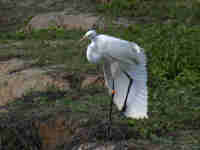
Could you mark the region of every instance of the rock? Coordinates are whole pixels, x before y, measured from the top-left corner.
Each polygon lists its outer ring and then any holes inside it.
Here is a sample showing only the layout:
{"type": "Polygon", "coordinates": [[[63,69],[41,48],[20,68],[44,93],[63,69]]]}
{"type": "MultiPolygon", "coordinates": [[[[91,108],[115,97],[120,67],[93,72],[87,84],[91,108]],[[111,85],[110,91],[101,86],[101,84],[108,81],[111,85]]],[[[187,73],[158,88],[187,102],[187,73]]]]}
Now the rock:
{"type": "Polygon", "coordinates": [[[9,112],[8,109],[4,108],[5,107],[0,107],[0,113],[8,113],[9,112]]]}
{"type": "Polygon", "coordinates": [[[68,29],[78,29],[87,30],[91,28],[97,24],[98,19],[99,18],[90,14],[69,15],[67,15],[63,14],[65,13],[46,13],[48,14],[43,14],[33,17],[29,23],[28,24],[26,28],[28,31],[34,29],[46,29],[52,26],[57,27],[62,27],[68,29]]]}
{"type": "Polygon", "coordinates": [[[96,83],[98,79],[98,76],[87,76],[85,79],[85,81],[84,79],[81,85],[81,88],[85,88],[92,84],[96,83]]]}
{"type": "Polygon", "coordinates": [[[128,27],[133,24],[136,24],[136,21],[121,17],[119,17],[112,21],[113,24],[119,26],[128,27]]]}
{"type": "MultiPolygon", "coordinates": [[[[48,68],[29,68],[25,65],[27,65],[26,61],[21,60],[17,59],[10,59],[12,60],[5,61],[0,63],[0,97],[1,97],[0,101],[0,105],[4,105],[16,99],[21,97],[27,93],[27,92],[38,91],[45,91],[49,89],[47,88],[52,87],[52,86],[61,90],[69,90],[70,86],[69,82],[65,79],[60,78],[51,76],[51,72],[53,72],[52,68],[48,70],[48,68]],[[23,67],[26,66],[25,68],[23,67]]],[[[29,65],[31,65],[30,62],[29,65]]]]}
{"type": "Polygon", "coordinates": [[[116,149],[116,145],[109,143],[104,144],[92,143],[85,143],[87,144],[82,144],[77,148],[72,149],[75,150],[91,150],[89,149],[94,150],[112,150],[116,149]]]}
{"type": "Polygon", "coordinates": [[[109,142],[101,143],[87,143],[81,144],[80,146],[76,146],[71,150],[128,150],[127,143],[128,142],[122,141],[115,142],[117,141],[113,142],[109,142]]]}
{"type": "Polygon", "coordinates": [[[0,16],[0,24],[7,24],[9,21],[8,17],[2,16],[0,16]]]}
{"type": "Polygon", "coordinates": [[[112,0],[95,0],[100,3],[107,4],[112,2],[112,0]]]}
{"type": "Polygon", "coordinates": [[[12,5],[19,7],[24,7],[28,8],[28,7],[44,9],[49,9],[49,7],[51,7],[55,6],[55,4],[59,3],[63,4],[66,2],[63,0],[47,0],[39,1],[35,2],[37,1],[25,0],[21,1],[13,2],[13,0],[1,0],[1,3],[5,5],[14,6],[12,5]]]}
{"type": "Polygon", "coordinates": [[[15,72],[16,71],[30,66],[31,64],[31,62],[29,61],[25,61],[18,59],[14,58],[12,59],[11,59],[7,61],[1,61],[0,64],[0,74],[5,73],[15,72]]]}
{"type": "Polygon", "coordinates": [[[65,6],[63,5],[67,2],[64,0],[44,0],[42,1],[41,1],[37,3],[37,7],[41,7],[42,8],[47,9],[51,7],[59,4],[65,6]]]}
{"type": "Polygon", "coordinates": [[[67,139],[68,141],[71,140],[72,134],[69,129],[65,126],[65,119],[61,117],[57,117],[59,118],[56,120],[45,122],[41,123],[41,122],[37,125],[39,125],[39,131],[40,137],[41,137],[43,142],[42,143],[42,149],[45,150],[52,150],[56,148],[56,146],[64,144],[64,143],[67,139]]]}
{"type": "Polygon", "coordinates": [[[39,136],[41,137],[42,143],[42,150],[54,150],[58,147],[64,145],[70,145],[73,141],[74,140],[73,138],[78,135],[79,137],[83,139],[89,135],[86,135],[80,134],[88,130],[85,128],[86,129],[81,128],[81,124],[87,123],[89,119],[85,118],[80,114],[76,116],[76,114],[69,114],[71,113],[67,114],[68,115],[60,113],[56,115],[55,118],[51,118],[46,121],[36,121],[35,124],[36,126],[39,130],[39,136]]]}
{"type": "Polygon", "coordinates": [[[87,75],[84,80],[83,80],[81,84],[81,88],[86,88],[90,86],[91,85],[95,84],[104,85],[104,82],[103,77],[98,76],[94,75],[87,75]]]}

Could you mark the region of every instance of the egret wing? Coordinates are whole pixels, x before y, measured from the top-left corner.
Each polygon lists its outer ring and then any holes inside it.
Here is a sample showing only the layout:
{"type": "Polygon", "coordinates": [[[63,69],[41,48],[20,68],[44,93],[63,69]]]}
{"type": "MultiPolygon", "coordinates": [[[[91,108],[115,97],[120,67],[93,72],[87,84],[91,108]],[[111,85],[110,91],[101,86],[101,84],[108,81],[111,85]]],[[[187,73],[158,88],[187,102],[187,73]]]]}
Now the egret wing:
{"type": "Polygon", "coordinates": [[[110,58],[106,58],[113,61],[109,64],[105,64],[104,68],[106,68],[106,70],[104,69],[105,78],[109,88],[111,88],[112,79],[110,79],[110,76],[112,76],[115,84],[114,88],[115,88],[116,93],[114,97],[114,102],[117,106],[119,110],[122,110],[125,106],[125,108],[124,112],[125,116],[133,118],[147,118],[147,108],[148,104],[147,97],[148,99],[147,82],[147,78],[146,61],[146,57],[143,51],[141,51],[134,57],[139,57],[136,59],[141,60],[139,64],[132,63],[128,63],[124,61],[119,60],[117,56],[112,53],[110,53],[110,58]]]}
{"type": "Polygon", "coordinates": [[[148,118],[147,112],[148,110],[148,97],[147,80],[147,76],[146,65],[144,64],[140,64],[133,68],[132,70],[131,67],[129,69],[125,69],[128,74],[133,81],[133,83],[131,86],[127,99],[125,114],[127,117],[136,118],[148,118]]]}
{"type": "Polygon", "coordinates": [[[138,57],[142,51],[142,50],[136,43],[123,40],[109,36],[103,35],[101,35],[98,40],[99,43],[97,45],[101,52],[104,56],[108,56],[113,58],[126,64],[138,64],[142,61],[140,61],[140,57],[138,57]]]}

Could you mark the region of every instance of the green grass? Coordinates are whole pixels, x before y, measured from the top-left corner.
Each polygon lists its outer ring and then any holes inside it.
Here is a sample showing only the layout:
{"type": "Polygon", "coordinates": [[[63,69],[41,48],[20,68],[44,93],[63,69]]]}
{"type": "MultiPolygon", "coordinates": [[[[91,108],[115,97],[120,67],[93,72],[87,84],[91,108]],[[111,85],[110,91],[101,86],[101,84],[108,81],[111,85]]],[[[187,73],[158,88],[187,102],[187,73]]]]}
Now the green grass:
{"type": "MultiPolygon", "coordinates": [[[[183,24],[172,24],[168,25],[156,24],[147,24],[149,25],[130,26],[128,28],[110,26],[107,34],[108,34],[138,43],[140,46],[144,47],[148,56],[148,64],[149,80],[148,84],[149,88],[149,119],[142,121],[129,121],[129,125],[136,129],[136,131],[140,132],[142,137],[149,137],[153,135],[164,135],[170,132],[174,132],[178,130],[183,130],[196,129],[200,124],[199,120],[200,118],[200,100],[199,102],[200,90],[200,52],[198,48],[200,46],[199,42],[200,36],[198,26],[187,26],[183,24]]],[[[75,111],[77,110],[88,112],[93,110],[88,109],[94,107],[101,111],[101,103],[108,108],[109,104],[109,97],[99,96],[100,95],[107,95],[106,90],[100,90],[102,87],[91,88],[87,90],[80,89],[79,84],[80,80],[79,73],[87,72],[94,73],[101,73],[101,70],[96,70],[96,65],[89,64],[82,52],[86,45],[78,46],[76,45],[76,41],[81,37],[82,32],[52,30],[48,31],[36,31],[27,35],[25,35],[23,39],[18,39],[19,34],[17,33],[9,37],[9,40],[26,41],[20,48],[24,48],[25,56],[32,59],[37,58],[41,59],[38,63],[38,65],[60,64],[66,64],[66,70],[70,72],[75,72],[77,77],[73,83],[78,85],[74,87],[75,93],[66,93],[67,97],[66,97],[56,101],[70,107],[75,111]],[[57,44],[51,44],[56,40],[66,40],[61,45],[57,44]],[[76,94],[79,93],[79,99],[75,100],[71,98],[76,94]],[[37,40],[37,44],[35,44],[35,40],[37,40]],[[93,92],[92,96],[89,95],[93,92]]],[[[48,98],[42,97],[41,98],[40,104],[48,103],[48,98]]]]}
{"type": "MultiPolygon", "coordinates": [[[[177,146],[186,145],[186,149],[195,149],[200,143],[200,139],[194,134],[199,132],[200,120],[200,48],[200,26],[195,24],[198,22],[199,16],[197,12],[199,5],[196,1],[191,1],[190,6],[188,1],[159,1],[156,4],[154,0],[149,1],[145,0],[125,0],[123,1],[115,0],[111,4],[98,6],[98,10],[104,13],[112,13],[114,17],[119,15],[133,17],[148,17],[157,20],[146,24],[137,24],[131,25],[127,28],[112,25],[108,25],[106,32],[107,34],[122,38],[126,40],[133,41],[137,43],[144,48],[148,58],[149,115],[149,119],[141,120],[134,120],[126,119],[124,120],[117,115],[114,116],[114,124],[120,124],[127,125],[133,135],[127,137],[137,139],[148,140],[154,143],[168,146],[172,149],[176,149],[177,142],[183,141],[177,146]],[[163,19],[175,19],[175,22],[163,24],[163,19]],[[190,19],[188,24],[186,19],[190,19]],[[192,132],[187,134],[185,131],[192,132]],[[186,136],[183,135],[185,132],[186,136]]],[[[36,65],[40,66],[60,64],[65,64],[67,72],[71,72],[74,76],[72,80],[72,91],[67,91],[63,97],[48,97],[48,95],[41,95],[35,102],[38,108],[40,105],[63,106],[69,108],[75,112],[82,112],[96,115],[102,119],[107,115],[107,111],[109,107],[109,97],[105,89],[101,86],[94,86],[84,89],[80,89],[80,83],[82,79],[80,75],[83,73],[98,74],[103,74],[100,68],[95,65],[88,63],[85,56],[85,50],[88,43],[84,43],[81,45],[77,45],[77,41],[84,34],[83,31],[67,31],[63,29],[56,29],[35,31],[28,33],[23,32],[5,33],[0,35],[0,43],[10,45],[6,50],[2,49],[2,55],[6,57],[13,55],[14,58],[18,53],[15,49],[21,49],[23,53],[19,56],[24,59],[38,59],[36,65]],[[16,42],[21,42],[22,44],[17,46],[11,45],[16,42]]],[[[115,115],[117,111],[115,108],[115,115]]]]}
{"type": "Polygon", "coordinates": [[[91,72],[96,72],[95,65],[88,64],[85,56],[86,50],[86,43],[78,44],[77,41],[85,34],[81,31],[66,31],[63,29],[50,29],[46,30],[32,31],[31,33],[21,32],[14,32],[16,33],[11,32],[0,35],[1,44],[5,43],[9,46],[5,49],[2,48],[2,57],[19,57],[25,59],[32,59],[37,60],[35,63],[36,66],[52,65],[61,64],[66,64],[66,70],[81,70],[86,73],[89,70],[84,68],[91,68],[91,72]],[[14,43],[21,43],[17,44],[14,43]],[[19,50],[20,48],[20,54],[19,50]]]}
{"type": "Polygon", "coordinates": [[[183,22],[187,24],[198,24],[198,21],[200,17],[199,12],[200,4],[198,1],[194,0],[175,0],[177,1],[171,0],[166,1],[158,0],[122,0],[124,1],[118,0],[113,0],[111,3],[107,4],[96,5],[97,7],[97,11],[103,14],[111,15],[115,17],[121,16],[123,17],[127,16],[128,17],[132,17],[129,19],[134,20],[138,20],[141,22],[149,23],[150,22],[158,22],[163,23],[168,20],[169,21],[183,22]]]}

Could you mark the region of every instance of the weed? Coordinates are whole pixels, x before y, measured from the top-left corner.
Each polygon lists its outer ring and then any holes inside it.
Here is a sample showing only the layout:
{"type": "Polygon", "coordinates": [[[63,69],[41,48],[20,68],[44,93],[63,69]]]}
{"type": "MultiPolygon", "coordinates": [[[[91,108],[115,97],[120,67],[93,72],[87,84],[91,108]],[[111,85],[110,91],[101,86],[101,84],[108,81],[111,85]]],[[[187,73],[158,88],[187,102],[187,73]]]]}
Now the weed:
{"type": "MultiPolygon", "coordinates": [[[[164,2],[152,0],[151,1],[143,0],[127,0],[121,1],[117,0],[109,4],[97,6],[99,11],[107,11],[105,13],[111,12],[113,16],[125,15],[131,17],[145,16],[158,21],[131,25],[127,28],[112,25],[108,25],[106,34],[112,35],[126,40],[133,41],[137,43],[144,48],[148,58],[148,79],[149,101],[148,111],[149,113],[149,119],[141,120],[123,120],[114,113],[114,123],[125,125],[132,133],[128,138],[148,139],[154,143],[168,144],[173,145],[177,137],[176,133],[192,130],[199,130],[200,120],[200,103],[199,99],[200,95],[200,59],[199,41],[200,37],[199,30],[199,25],[194,25],[197,21],[199,17],[197,10],[200,4],[196,5],[196,1],[192,1],[190,5],[186,5],[188,1],[168,1],[164,2]],[[169,23],[164,23],[164,20],[177,20],[169,23]],[[176,136],[168,136],[169,133],[176,136]],[[188,23],[187,18],[191,18],[188,23]]],[[[30,33],[20,32],[5,33],[0,35],[0,39],[3,44],[8,44],[12,41],[22,41],[23,43],[19,48],[23,50],[23,58],[30,59],[38,59],[37,66],[61,64],[65,64],[65,71],[73,73],[73,91],[66,92],[64,96],[52,98],[51,105],[58,106],[63,105],[70,108],[75,112],[80,111],[86,113],[90,113],[97,118],[96,116],[102,118],[106,116],[109,108],[110,97],[107,94],[106,89],[102,86],[94,86],[84,89],[79,88],[81,80],[80,73],[101,74],[101,69],[97,69],[97,65],[88,63],[85,56],[86,42],[82,45],[77,45],[77,41],[84,34],[83,31],[63,30],[65,29],[51,27],[50,29],[44,30],[35,30],[30,33]]],[[[44,106],[50,103],[48,95],[40,95],[39,99],[44,106]]],[[[12,55],[16,56],[17,52],[10,50],[15,47],[10,46],[2,55],[8,56],[12,55]]],[[[200,143],[199,138],[196,143],[200,143]]]]}

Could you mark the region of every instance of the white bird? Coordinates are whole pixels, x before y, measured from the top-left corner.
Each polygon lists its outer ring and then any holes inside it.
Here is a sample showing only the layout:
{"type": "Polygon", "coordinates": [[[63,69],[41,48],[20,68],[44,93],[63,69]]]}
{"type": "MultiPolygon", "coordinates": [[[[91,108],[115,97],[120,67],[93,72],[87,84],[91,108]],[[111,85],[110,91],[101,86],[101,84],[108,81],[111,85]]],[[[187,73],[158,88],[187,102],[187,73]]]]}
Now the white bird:
{"type": "Polygon", "coordinates": [[[98,63],[103,61],[104,76],[106,85],[109,89],[109,93],[112,93],[113,98],[111,104],[110,119],[111,121],[112,103],[114,102],[119,110],[122,111],[125,116],[129,118],[135,118],[137,119],[148,118],[147,112],[148,104],[147,78],[146,61],[146,57],[143,48],[139,47],[136,43],[124,40],[110,36],[102,34],[97,34],[95,30],[89,30],[83,37],[80,41],[87,39],[91,40],[91,45],[90,43],[87,49],[87,58],[89,62],[94,63],[98,63]]]}

